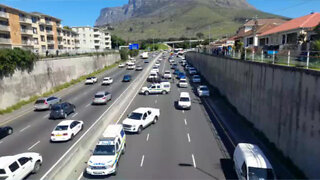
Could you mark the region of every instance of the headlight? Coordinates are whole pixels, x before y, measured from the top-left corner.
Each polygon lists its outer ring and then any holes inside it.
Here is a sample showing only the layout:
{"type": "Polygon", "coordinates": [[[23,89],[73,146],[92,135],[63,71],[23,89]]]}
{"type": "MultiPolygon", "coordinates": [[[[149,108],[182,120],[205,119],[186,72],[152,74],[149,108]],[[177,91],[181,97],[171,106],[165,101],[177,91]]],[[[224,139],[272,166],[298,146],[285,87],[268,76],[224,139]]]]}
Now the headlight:
{"type": "Polygon", "coordinates": [[[113,168],[113,165],[107,165],[106,167],[107,169],[112,168],[113,168]]]}
{"type": "Polygon", "coordinates": [[[63,110],[61,108],[60,113],[63,114],[63,110]]]}

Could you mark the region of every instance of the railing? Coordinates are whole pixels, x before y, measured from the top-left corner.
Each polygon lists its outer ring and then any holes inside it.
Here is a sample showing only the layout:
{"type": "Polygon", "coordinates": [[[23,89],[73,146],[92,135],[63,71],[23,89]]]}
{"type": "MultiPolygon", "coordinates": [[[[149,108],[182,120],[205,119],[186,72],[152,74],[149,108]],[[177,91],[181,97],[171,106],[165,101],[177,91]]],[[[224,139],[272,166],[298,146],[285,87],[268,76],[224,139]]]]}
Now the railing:
{"type": "Polygon", "coordinates": [[[52,21],[45,21],[45,24],[48,25],[52,25],[53,24],[52,21]]]}
{"type": "Polygon", "coordinates": [[[11,39],[7,38],[0,38],[0,44],[11,44],[11,39]]]}
{"type": "Polygon", "coordinates": [[[55,41],[53,40],[47,40],[47,44],[55,44],[55,41]]]}
{"type": "Polygon", "coordinates": [[[33,31],[30,29],[21,29],[21,33],[24,34],[33,34],[33,31]]]}
{"type": "Polygon", "coordinates": [[[0,11],[0,17],[7,18],[9,17],[7,12],[0,11]]]}
{"type": "Polygon", "coordinates": [[[31,46],[35,44],[30,40],[23,40],[21,41],[22,45],[26,45],[31,46]]]}
{"type": "Polygon", "coordinates": [[[21,22],[30,23],[31,25],[32,21],[30,18],[23,17],[19,17],[19,21],[21,22]]]}
{"type": "Polygon", "coordinates": [[[256,52],[251,50],[246,49],[246,50],[242,52],[240,51],[232,51],[234,50],[229,51],[225,50],[225,51],[210,50],[202,51],[204,50],[199,50],[200,53],[217,56],[223,56],[241,60],[258,62],[265,63],[281,65],[292,67],[298,67],[310,69],[320,70],[320,51],[299,51],[301,52],[290,50],[277,51],[275,50],[261,50],[256,52]]]}
{"type": "Polygon", "coordinates": [[[49,30],[46,30],[46,33],[49,34],[53,34],[53,31],[49,30]]]}
{"type": "Polygon", "coordinates": [[[5,31],[10,31],[10,27],[5,25],[0,25],[0,30],[5,31]]]}

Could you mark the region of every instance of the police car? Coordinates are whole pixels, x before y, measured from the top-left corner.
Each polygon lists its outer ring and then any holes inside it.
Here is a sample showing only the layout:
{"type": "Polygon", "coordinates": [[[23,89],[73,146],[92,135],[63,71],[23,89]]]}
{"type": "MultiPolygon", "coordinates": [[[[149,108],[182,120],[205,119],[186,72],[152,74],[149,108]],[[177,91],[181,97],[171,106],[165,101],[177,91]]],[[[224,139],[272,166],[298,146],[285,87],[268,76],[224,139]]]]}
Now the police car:
{"type": "Polygon", "coordinates": [[[162,83],[158,83],[152,84],[147,87],[142,87],[142,89],[141,89],[140,93],[145,95],[154,94],[168,94],[170,91],[170,83],[168,82],[160,82],[162,83]]]}
{"type": "Polygon", "coordinates": [[[86,173],[92,175],[103,176],[111,174],[116,175],[117,171],[118,163],[120,156],[124,154],[125,153],[126,145],[126,136],[122,125],[109,125],[105,131],[104,132],[102,138],[100,138],[98,143],[95,148],[92,155],[89,160],[87,164],[86,173]]]}

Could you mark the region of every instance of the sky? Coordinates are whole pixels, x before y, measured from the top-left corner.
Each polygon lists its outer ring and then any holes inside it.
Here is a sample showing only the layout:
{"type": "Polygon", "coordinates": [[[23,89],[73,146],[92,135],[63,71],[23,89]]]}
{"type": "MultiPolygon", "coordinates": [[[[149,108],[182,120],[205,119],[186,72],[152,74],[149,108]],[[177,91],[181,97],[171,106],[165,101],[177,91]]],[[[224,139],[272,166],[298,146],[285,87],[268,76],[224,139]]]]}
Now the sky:
{"type": "MultiPolygon", "coordinates": [[[[70,26],[87,26],[85,25],[93,26],[96,20],[99,15],[102,8],[109,7],[121,6],[129,1],[127,0],[0,0],[0,3],[28,12],[32,12],[36,11],[56,17],[62,19],[62,24],[70,26]]],[[[249,3],[258,9],[267,12],[280,15],[287,17],[293,18],[303,16],[308,14],[313,11],[314,12],[320,12],[320,0],[247,0],[249,3]]]]}

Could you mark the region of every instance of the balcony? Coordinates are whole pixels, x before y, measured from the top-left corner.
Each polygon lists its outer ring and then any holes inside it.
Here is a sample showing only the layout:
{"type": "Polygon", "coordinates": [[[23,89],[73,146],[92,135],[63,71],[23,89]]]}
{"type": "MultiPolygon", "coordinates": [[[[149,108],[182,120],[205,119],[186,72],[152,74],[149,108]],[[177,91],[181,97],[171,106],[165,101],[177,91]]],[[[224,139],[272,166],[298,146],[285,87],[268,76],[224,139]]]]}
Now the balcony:
{"type": "Polygon", "coordinates": [[[53,35],[53,31],[51,30],[46,30],[47,35],[53,35]]]}
{"type": "Polygon", "coordinates": [[[33,31],[30,29],[25,29],[21,28],[21,34],[24,35],[33,35],[33,31]]]}
{"type": "Polygon", "coordinates": [[[23,46],[32,46],[35,44],[29,39],[27,40],[22,40],[21,43],[23,46]]]}
{"type": "Polygon", "coordinates": [[[10,32],[10,27],[5,25],[0,25],[0,31],[3,31],[10,32]]]}
{"type": "Polygon", "coordinates": [[[0,38],[0,44],[11,44],[11,39],[9,38],[0,38]]]}
{"type": "Polygon", "coordinates": [[[8,13],[6,12],[0,11],[0,17],[3,18],[8,19],[9,17],[8,13]]]}
{"type": "Polygon", "coordinates": [[[55,44],[55,41],[53,40],[47,40],[47,44],[55,44]]]}
{"type": "Polygon", "coordinates": [[[58,41],[58,45],[63,45],[63,42],[62,41],[58,41]]]}
{"type": "Polygon", "coordinates": [[[52,21],[45,21],[46,26],[47,25],[51,25],[49,26],[53,25],[52,21]]]}
{"type": "Polygon", "coordinates": [[[19,22],[22,23],[28,24],[32,24],[32,20],[30,18],[24,17],[19,17],[19,22]]]}

